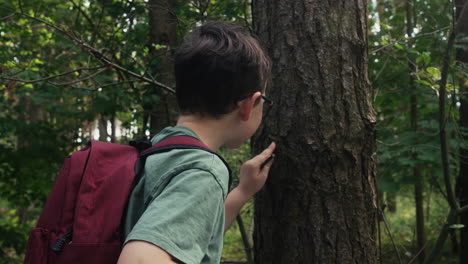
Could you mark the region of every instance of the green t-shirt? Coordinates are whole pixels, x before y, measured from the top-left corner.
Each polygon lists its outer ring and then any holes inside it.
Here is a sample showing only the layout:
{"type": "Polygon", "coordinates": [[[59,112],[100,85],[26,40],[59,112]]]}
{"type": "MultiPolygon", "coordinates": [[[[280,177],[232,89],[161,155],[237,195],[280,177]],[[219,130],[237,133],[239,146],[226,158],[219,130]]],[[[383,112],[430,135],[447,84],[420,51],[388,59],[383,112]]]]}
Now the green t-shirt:
{"type": "MultiPolygon", "coordinates": [[[[190,149],[176,149],[166,152],[152,155],[147,158],[143,175],[131,193],[124,224],[125,243],[131,240],[141,240],[153,243],[184,263],[219,263],[222,251],[224,228],[224,202],[228,191],[229,171],[221,159],[215,155],[204,150],[190,149]]],[[[169,137],[185,135],[200,139],[193,131],[185,127],[177,126],[175,127],[167,127],[152,139],[153,144],[169,137]]]]}

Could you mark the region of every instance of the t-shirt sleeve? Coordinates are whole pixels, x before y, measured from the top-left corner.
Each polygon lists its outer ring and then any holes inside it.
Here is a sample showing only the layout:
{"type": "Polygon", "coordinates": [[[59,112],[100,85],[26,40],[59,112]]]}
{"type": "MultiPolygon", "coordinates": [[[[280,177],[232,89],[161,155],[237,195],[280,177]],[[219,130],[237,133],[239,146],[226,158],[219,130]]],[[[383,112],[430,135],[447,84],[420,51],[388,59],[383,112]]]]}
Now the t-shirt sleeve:
{"type": "Polygon", "coordinates": [[[127,237],[125,243],[131,240],[143,240],[154,244],[163,249],[171,255],[184,263],[200,263],[208,249],[209,244],[216,225],[221,221],[225,221],[222,209],[224,205],[223,193],[221,187],[214,177],[210,172],[198,169],[189,169],[173,177],[169,183],[161,193],[152,201],[127,237]]]}

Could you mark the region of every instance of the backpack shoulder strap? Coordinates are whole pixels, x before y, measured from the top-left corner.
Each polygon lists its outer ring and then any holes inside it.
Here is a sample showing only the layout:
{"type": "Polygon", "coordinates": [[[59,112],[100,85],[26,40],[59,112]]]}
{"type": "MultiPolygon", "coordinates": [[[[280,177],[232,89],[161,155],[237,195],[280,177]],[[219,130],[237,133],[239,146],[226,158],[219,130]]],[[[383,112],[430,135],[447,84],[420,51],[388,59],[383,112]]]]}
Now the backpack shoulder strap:
{"type": "Polygon", "coordinates": [[[228,190],[230,189],[232,181],[232,172],[227,162],[219,154],[212,150],[202,142],[194,137],[186,136],[175,136],[163,140],[158,143],[150,148],[147,149],[140,154],[137,161],[135,165],[135,173],[136,177],[135,179],[135,183],[140,179],[145,163],[147,157],[151,155],[168,151],[175,149],[197,149],[206,151],[211,153],[217,156],[225,165],[229,173],[229,181],[228,190]]]}

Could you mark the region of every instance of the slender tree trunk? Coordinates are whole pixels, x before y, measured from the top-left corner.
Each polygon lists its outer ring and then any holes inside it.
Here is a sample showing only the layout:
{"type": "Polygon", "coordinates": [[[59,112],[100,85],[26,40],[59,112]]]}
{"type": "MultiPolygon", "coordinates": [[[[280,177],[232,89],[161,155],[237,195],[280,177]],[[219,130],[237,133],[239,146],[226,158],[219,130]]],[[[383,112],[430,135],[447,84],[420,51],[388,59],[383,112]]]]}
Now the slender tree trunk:
{"type": "Polygon", "coordinates": [[[468,5],[466,2],[459,17],[453,24],[454,26],[448,39],[446,51],[444,55],[440,81],[439,82],[439,135],[440,141],[442,168],[443,166],[444,181],[448,202],[450,206],[450,211],[445,222],[434,247],[426,260],[425,264],[431,264],[435,262],[439,256],[452,225],[459,223],[458,217],[467,211],[468,206],[462,208],[461,209],[451,183],[449,159],[449,151],[446,132],[446,120],[447,116],[446,111],[446,97],[447,95],[446,86],[449,75],[451,57],[457,35],[460,33],[462,25],[468,24],[468,5]]]}
{"type": "Polygon", "coordinates": [[[146,112],[144,112],[143,115],[143,122],[142,126],[139,131],[138,134],[141,138],[147,138],[146,133],[146,132],[148,129],[148,123],[150,115],[146,112]]]}
{"type": "MultiPolygon", "coordinates": [[[[149,46],[151,62],[158,66],[153,68],[153,73],[157,79],[164,83],[169,84],[173,83],[173,69],[174,65],[173,61],[172,48],[177,44],[177,19],[175,16],[175,10],[176,0],[149,0],[148,4],[149,10],[149,23],[150,27],[149,36],[149,46]],[[155,60],[159,63],[154,63],[155,60]]],[[[150,131],[152,135],[164,127],[170,125],[175,118],[175,113],[168,110],[176,108],[175,98],[172,94],[168,94],[158,87],[148,86],[147,96],[156,94],[159,98],[158,102],[154,102],[144,107],[150,114],[150,131]]]]}
{"type": "Polygon", "coordinates": [[[107,129],[107,119],[101,115],[98,122],[99,138],[100,141],[107,141],[107,139],[109,135],[107,129]]]}
{"type": "Polygon", "coordinates": [[[255,200],[255,263],[361,263],[377,263],[376,245],[377,195],[375,183],[376,164],[375,147],[375,119],[367,73],[367,1],[361,0],[353,1],[259,0],[253,2],[253,16],[254,30],[265,45],[273,61],[272,87],[266,92],[276,102],[270,116],[262,125],[253,140],[253,149],[257,154],[273,140],[277,142],[275,161],[266,184],[255,200]]]}
{"type": "Polygon", "coordinates": [[[397,196],[395,192],[387,192],[386,195],[386,201],[389,213],[396,213],[397,209],[397,207],[396,196],[397,196]]]}
{"type": "Polygon", "coordinates": [[[416,179],[416,182],[414,188],[415,201],[416,209],[416,228],[417,248],[416,252],[420,252],[418,258],[420,264],[424,263],[426,253],[425,252],[425,229],[424,212],[423,203],[424,199],[423,194],[423,189],[422,176],[418,167],[413,169],[413,174],[416,179]]]}
{"type": "Polygon", "coordinates": [[[110,121],[111,128],[111,132],[110,139],[111,137],[111,142],[115,143],[117,141],[116,136],[116,126],[117,124],[116,115],[117,114],[113,113],[109,121],[110,121]]]}
{"type": "MultiPolygon", "coordinates": [[[[417,248],[416,252],[419,252],[418,260],[420,264],[424,263],[425,255],[425,239],[424,216],[423,199],[424,201],[423,192],[423,181],[421,171],[418,164],[413,169],[413,176],[416,180],[414,191],[416,214],[416,230],[417,248]]],[[[410,115],[411,129],[415,134],[418,130],[418,102],[416,86],[414,80],[415,62],[410,59],[408,62],[409,83],[410,97],[410,115]]],[[[414,20],[413,11],[415,2],[412,0],[406,0],[406,20],[407,34],[410,38],[413,34],[414,20]]],[[[412,48],[413,44],[411,40],[408,40],[408,48],[412,48]]],[[[412,158],[418,160],[415,153],[412,158]]]]}
{"type": "Polygon", "coordinates": [[[241,235],[244,246],[244,250],[246,255],[247,261],[247,263],[245,264],[254,264],[253,260],[252,247],[249,240],[248,233],[246,229],[241,215],[239,213],[236,218],[236,219],[241,235]]]}
{"type": "MultiPolygon", "coordinates": [[[[468,148],[460,148],[460,168],[456,186],[457,186],[457,194],[461,207],[468,205],[468,148]]],[[[461,131],[463,131],[462,136],[464,142],[468,142],[468,135],[466,131],[468,131],[468,87],[467,83],[468,79],[463,74],[459,74],[459,81],[461,95],[460,98],[460,123],[461,131]]],[[[460,215],[460,223],[466,226],[460,230],[460,263],[468,263],[468,214],[467,213],[460,215]]],[[[468,50],[460,48],[456,50],[456,59],[458,64],[461,65],[466,73],[468,70],[468,50]]],[[[461,11],[467,0],[455,0],[456,10],[456,18],[460,16],[461,11]]],[[[459,35],[468,36],[468,24],[461,24],[459,35]]],[[[467,48],[468,44],[464,47],[467,48]]]]}

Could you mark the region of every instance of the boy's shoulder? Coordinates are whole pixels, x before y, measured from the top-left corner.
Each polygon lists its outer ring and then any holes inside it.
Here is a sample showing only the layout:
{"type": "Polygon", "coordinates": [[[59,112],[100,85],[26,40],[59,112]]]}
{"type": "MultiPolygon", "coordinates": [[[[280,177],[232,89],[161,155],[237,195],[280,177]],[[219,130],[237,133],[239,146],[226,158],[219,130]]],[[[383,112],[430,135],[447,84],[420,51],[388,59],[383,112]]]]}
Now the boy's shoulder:
{"type": "MultiPolygon", "coordinates": [[[[147,187],[152,189],[156,186],[160,185],[169,180],[176,175],[182,173],[189,174],[204,173],[208,176],[212,176],[214,180],[218,183],[223,192],[223,196],[226,197],[228,190],[230,170],[224,160],[219,156],[213,153],[199,149],[175,149],[170,151],[154,155],[148,157],[145,167],[145,174],[147,187]]],[[[164,129],[152,139],[153,145],[169,137],[182,136],[189,136],[200,140],[194,132],[188,128],[180,126],[168,127],[164,129]]]]}

